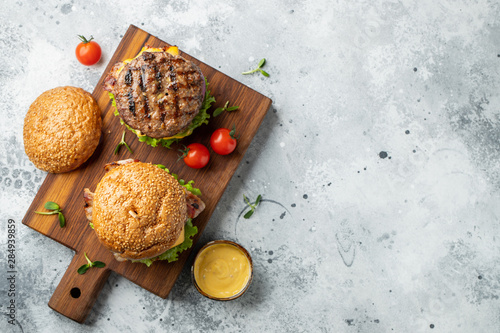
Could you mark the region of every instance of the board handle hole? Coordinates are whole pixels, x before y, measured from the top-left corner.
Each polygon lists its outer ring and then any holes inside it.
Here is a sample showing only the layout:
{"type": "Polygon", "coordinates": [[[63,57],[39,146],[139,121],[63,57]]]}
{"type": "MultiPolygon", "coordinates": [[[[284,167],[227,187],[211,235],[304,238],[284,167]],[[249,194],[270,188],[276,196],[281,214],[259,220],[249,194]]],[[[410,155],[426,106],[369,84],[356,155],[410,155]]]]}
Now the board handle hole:
{"type": "Polygon", "coordinates": [[[81,295],[81,290],[79,288],[75,287],[70,290],[70,295],[74,298],[79,298],[81,295]]]}

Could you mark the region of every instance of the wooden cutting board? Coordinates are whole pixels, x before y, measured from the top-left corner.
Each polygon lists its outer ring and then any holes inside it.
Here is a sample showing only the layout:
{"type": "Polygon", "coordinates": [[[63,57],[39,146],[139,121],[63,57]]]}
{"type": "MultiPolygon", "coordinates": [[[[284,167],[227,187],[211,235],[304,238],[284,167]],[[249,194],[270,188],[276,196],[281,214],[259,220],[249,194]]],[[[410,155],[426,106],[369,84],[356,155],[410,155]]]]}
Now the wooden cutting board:
{"type": "Polygon", "coordinates": [[[124,128],[114,114],[107,92],[103,90],[102,85],[105,76],[115,63],[135,56],[143,46],[162,47],[168,44],[140,29],[131,25],[124,36],[93,92],[94,97],[102,110],[103,127],[101,141],[94,155],[77,170],[62,174],[48,174],[25,216],[22,223],[74,250],[76,253],[49,302],[49,306],[56,311],[80,323],[85,321],[101,289],[112,271],[117,273],[155,294],[163,298],[167,297],[188,258],[191,250],[183,252],[175,263],[158,261],[149,267],[141,263],[119,262],[115,260],[112,254],[101,245],[85,218],[83,192],[86,187],[93,191],[105,172],[103,166],[107,163],[123,159],[132,158],[156,164],[162,164],[185,180],[194,180],[196,187],[200,188],[206,208],[193,222],[198,228],[199,232],[194,238],[195,244],[209,220],[224,191],[245,153],[271,105],[272,101],[268,98],[181,51],[181,55],[197,64],[201,69],[209,83],[209,88],[217,101],[208,112],[224,105],[226,101],[230,101],[230,105],[238,105],[240,109],[233,112],[225,112],[215,118],[211,117],[209,125],[202,125],[181,142],[186,145],[193,142],[200,142],[209,147],[211,159],[207,166],[198,170],[189,168],[181,161],[177,162],[178,156],[177,145],[170,150],[162,147],[151,147],[138,141],[134,134],[127,131],[126,140],[132,149],[132,155],[123,146],[118,155],[112,153],[119,142],[124,128]],[[234,123],[240,135],[236,149],[232,154],[224,156],[215,154],[211,149],[209,143],[211,133],[216,129],[222,127],[231,128],[234,123]],[[46,216],[35,214],[34,210],[42,210],[46,201],[54,201],[60,205],[67,220],[66,227],[60,229],[56,215],[46,216]],[[98,260],[106,263],[106,268],[90,268],[85,275],[79,275],[76,270],[85,263],[84,252],[94,261],[98,260]]]}

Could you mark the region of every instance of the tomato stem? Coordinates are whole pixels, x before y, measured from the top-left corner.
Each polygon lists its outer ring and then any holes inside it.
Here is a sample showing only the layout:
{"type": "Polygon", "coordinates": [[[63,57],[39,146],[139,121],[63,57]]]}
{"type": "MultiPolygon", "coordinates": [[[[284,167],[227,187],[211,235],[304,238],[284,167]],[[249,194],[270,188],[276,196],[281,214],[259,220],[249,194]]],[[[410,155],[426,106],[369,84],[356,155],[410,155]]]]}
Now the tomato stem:
{"type": "Polygon", "coordinates": [[[87,40],[83,35],[76,35],[79,37],[83,44],[84,44],[88,43],[94,39],[92,35],[91,34],[91,38],[87,40]]]}
{"type": "Polygon", "coordinates": [[[182,159],[184,159],[187,155],[190,149],[188,148],[184,145],[183,144],[184,149],[178,149],[179,153],[180,151],[182,155],[178,156],[177,162],[182,159]]]}
{"type": "Polygon", "coordinates": [[[234,123],[233,122],[233,127],[231,131],[230,130],[229,134],[231,138],[237,140],[235,139],[239,139],[240,135],[237,136],[236,133],[236,128],[234,123]]]}

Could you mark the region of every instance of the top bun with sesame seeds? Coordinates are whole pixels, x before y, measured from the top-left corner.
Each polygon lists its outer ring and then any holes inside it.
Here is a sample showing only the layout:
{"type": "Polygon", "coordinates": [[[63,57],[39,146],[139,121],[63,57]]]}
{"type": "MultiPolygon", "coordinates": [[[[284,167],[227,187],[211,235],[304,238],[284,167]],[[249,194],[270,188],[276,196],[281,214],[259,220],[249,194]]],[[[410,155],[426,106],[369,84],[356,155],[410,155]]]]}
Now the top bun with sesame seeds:
{"type": "Polygon", "coordinates": [[[43,93],[32,103],[24,119],[23,139],[26,154],[32,163],[39,169],[52,173],[61,173],[73,170],[79,167],[93,154],[100,140],[102,123],[100,108],[91,94],[80,88],[67,86],[54,88],[43,93]]]}
{"type": "Polygon", "coordinates": [[[92,201],[88,201],[86,206],[91,205],[91,218],[97,237],[103,245],[114,253],[117,260],[138,260],[156,257],[174,246],[181,236],[188,216],[186,192],[176,179],[167,172],[155,165],[132,160],[127,160],[112,164],[108,171],[98,184],[94,194],[87,192],[87,197],[90,193],[92,201]]]}

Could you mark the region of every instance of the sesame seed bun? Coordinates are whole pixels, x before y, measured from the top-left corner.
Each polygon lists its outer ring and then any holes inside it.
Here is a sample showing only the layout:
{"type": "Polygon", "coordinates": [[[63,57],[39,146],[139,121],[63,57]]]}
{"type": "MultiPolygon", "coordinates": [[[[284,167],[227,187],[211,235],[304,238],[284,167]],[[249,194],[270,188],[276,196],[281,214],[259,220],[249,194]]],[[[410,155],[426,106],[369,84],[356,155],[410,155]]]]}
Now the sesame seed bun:
{"type": "Polygon", "coordinates": [[[179,237],[187,219],[186,196],[183,188],[170,174],[154,165],[147,163],[135,162],[117,166],[106,173],[97,186],[93,201],[92,220],[96,234],[101,243],[118,257],[122,259],[144,259],[156,257],[172,247],[179,237]]]}
{"type": "Polygon", "coordinates": [[[53,173],[61,173],[73,170],[79,167],[93,154],[100,140],[102,123],[100,108],[91,94],[80,88],[66,86],[55,88],[42,93],[31,105],[25,117],[23,133],[25,152],[32,163],[41,170],[53,173]]]}

